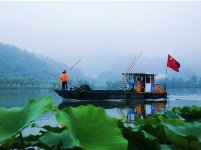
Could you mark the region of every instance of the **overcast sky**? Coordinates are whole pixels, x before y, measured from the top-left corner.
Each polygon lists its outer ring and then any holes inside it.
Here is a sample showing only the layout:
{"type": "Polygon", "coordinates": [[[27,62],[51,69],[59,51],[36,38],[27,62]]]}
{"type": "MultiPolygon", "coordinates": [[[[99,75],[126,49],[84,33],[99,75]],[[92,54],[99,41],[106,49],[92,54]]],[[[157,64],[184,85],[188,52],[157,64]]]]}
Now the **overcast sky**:
{"type": "Polygon", "coordinates": [[[180,1],[176,2],[170,1],[163,2],[153,1],[146,1],[142,2],[138,1],[113,1],[109,2],[105,1],[100,2],[94,1],[77,1],[73,2],[69,1],[31,2],[27,1],[15,2],[14,1],[6,2],[0,1],[0,42],[13,45],[26,50],[46,57],[50,57],[63,63],[69,66],[73,66],[79,59],[82,59],[78,66],[82,69],[85,68],[94,68],[94,74],[104,70],[106,64],[110,64],[125,55],[132,54],[138,54],[143,50],[142,56],[153,58],[167,58],[168,53],[182,64],[184,62],[197,67],[201,64],[201,1],[196,1],[192,2],[188,1],[180,1]],[[98,72],[95,68],[98,68],[98,72]]]}

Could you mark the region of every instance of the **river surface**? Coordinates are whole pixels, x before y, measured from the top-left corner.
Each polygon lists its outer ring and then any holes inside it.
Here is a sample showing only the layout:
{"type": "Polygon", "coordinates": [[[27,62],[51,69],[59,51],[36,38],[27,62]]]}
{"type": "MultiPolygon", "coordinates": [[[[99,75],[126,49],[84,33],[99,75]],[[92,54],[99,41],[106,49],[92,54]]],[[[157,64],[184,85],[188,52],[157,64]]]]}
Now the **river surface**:
{"type": "MultiPolygon", "coordinates": [[[[62,98],[58,96],[55,92],[47,89],[0,89],[0,107],[8,108],[17,107],[23,107],[27,104],[30,99],[34,99],[37,100],[42,96],[52,96],[55,101],[56,104],[59,105],[63,102],[62,98]]],[[[176,89],[167,89],[168,96],[167,101],[167,103],[162,110],[171,110],[173,106],[174,107],[180,107],[187,106],[196,105],[201,107],[201,89],[195,88],[190,88],[186,89],[184,88],[178,89],[174,88],[176,89]]],[[[110,103],[107,102],[107,105],[104,104],[104,107],[108,115],[119,118],[123,117],[122,116],[122,115],[117,108],[115,108],[116,101],[110,101],[110,103]]],[[[53,113],[48,113],[50,114],[45,115],[40,119],[39,120],[43,122],[42,125],[45,124],[56,124],[55,120],[54,115],[53,113]]],[[[152,103],[146,105],[146,113],[149,113],[148,114],[152,112],[152,103]]],[[[129,112],[128,108],[123,110],[123,113],[128,114],[129,112]]],[[[124,104],[125,100],[124,101],[120,101],[121,108],[125,106],[121,104],[124,104]]],[[[81,105],[81,103],[80,102],[76,102],[73,104],[81,105]]],[[[161,99],[162,102],[165,99],[161,99]]],[[[135,105],[137,105],[137,102],[135,102],[135,105]]],[[[129,107],[127,104],[125,107],[129,107]]],[[[133,100],[130,102],[133,103],[133,100]]],[[[159,100],[154,100],[157,101],[159,100]]],[[[135,110],[130,110],[133,111],[135,110]]]]}
{"type": "MultiPolygon", "coordinates": [[[[55,92],[48,89],[0,89],[0,107],[10,108],[13,107],[22,107],[26,105],[30,99],[34,99],[36,100],[40,98],[42,96],[52,96],[55,101],[56,104],[58,105],[63,101],[61,97],[58,96],[55,92]]],[[[196,105],[201,106],[201,89],[197,88],[176,88],[172,89],[167,89],[168,97],[168,99],[167,100],[170,107],[171,108],[175,106],[180,107],[192,105],[196,105]]]]}

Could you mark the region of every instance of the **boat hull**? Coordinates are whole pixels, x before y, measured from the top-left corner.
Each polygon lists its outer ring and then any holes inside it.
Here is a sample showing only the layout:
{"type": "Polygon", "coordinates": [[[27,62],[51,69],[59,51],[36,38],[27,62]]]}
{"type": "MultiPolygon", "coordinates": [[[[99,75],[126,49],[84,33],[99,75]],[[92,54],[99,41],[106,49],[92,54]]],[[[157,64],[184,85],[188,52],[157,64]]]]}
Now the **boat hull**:
{"type": "Polygon", "coordinates": [[[55,90],[57,89],[53,90],[60,96],[64,99],[70,99],[87,100],[100,100],[117,99],[156,99],[163,98],[165,97],[165,93],[148,93],[146,92],[142,93],[138,93],[134,91],[126,90],[128,91],[118,90],[91,90],[87,91],[73,90],[55,90]]]}

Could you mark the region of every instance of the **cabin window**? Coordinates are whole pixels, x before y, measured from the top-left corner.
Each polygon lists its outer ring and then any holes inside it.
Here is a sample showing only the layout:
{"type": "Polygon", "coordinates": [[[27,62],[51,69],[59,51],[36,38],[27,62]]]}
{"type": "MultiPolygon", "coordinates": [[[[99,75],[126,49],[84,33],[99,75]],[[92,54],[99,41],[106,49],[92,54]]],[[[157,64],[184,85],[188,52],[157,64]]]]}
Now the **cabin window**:
{"type": "Polygon", "coordinates": [[[150,76],[146,76],[146,83],[150,83],[150,76]]]}
{"type": "Polygon", "coordinates": [[[141,81],[141,76],[139,74],[138,77],[137,81],[141,82],[139,81],[141,81]]]}
{"type": "Polygon", "coordinates": [[[154,75],[152,75],[151,78],[151,83],[154,83],[154,75]]]}

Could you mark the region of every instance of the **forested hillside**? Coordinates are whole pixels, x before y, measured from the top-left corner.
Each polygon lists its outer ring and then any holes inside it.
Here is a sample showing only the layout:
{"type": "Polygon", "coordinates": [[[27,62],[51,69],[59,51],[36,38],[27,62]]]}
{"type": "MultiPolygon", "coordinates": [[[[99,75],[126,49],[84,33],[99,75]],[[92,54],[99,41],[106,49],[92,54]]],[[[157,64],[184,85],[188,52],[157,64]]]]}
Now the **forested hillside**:
{"type": "MultiPolygon", "coordinates": [[[[72,66],[68,66],[49,58],[42,56],[37,56],[36,54],[27,52],[26,50],[22,50],[18,47],[6,44],[0,43],[0,87],[43,87],[43,85],[47,86],[47,85],[52,87],[57,85],[60,76],[63,70],[67,70],[69,77],[69,86],[78,86],[84,84],[89,84],[92,88],[99,89],[116,89],[118,86],[121,78],[122,78],[121,74],[117,71],[111,71],[115,69],[113,68],[110,70],[101,73],[95,78],[88,76],[84,76],[83,71],[75,66],[69,73],[68,71],[72,66]]],[[[169,76],[167,80],[163,79],[158,80],[157,82],[162,84],[167,83],[167,87],[201,87],[201,78],[200,78],[194,74],[194,76],[190,70],[183,70],[181,67],[181,72],[177,73],[179,77],[176,77],[175,71],[173,77],[169,76]],[[188,77],[184,78],[184,75],[188,75],[188,77]]],[[[146,67],[151,65],[149,64],[142,68],[146,70],[146,67]]],[[[113,65],[119,68],[120,65],[113,65]]],[[[135,66],[135,70],[138,70],[137,66],[135,66]]],[[[157,67],[149,67],[155,69],[159,67],[157,67]]]]}
{"type": "MultiPolygon", "coordinates": [[[[52,74],[59,77],[62,71],[66,69],[67,71],[70,67],[66,65],[56,61],[50,58],[46,58],[42,56],[37,56],[36,54],[27,52],[26,50],[22,50],[18,47],[6,44],[0,43],[0,76],[1,78],[20,77],[26,78],[28,77],[32,77],[38,79],[42,82],[45,82],[49,80],[59,80],[54,77],[55,76],[49,75],[52,74]],[[49,72],[50,74],[46,73],[49,72]]],[[[71,80],[72,80],[78,77],[78,76],[82,78],[84,76],[81,70],[76,69],[76,67],[70,72],[71,80]]]]}

